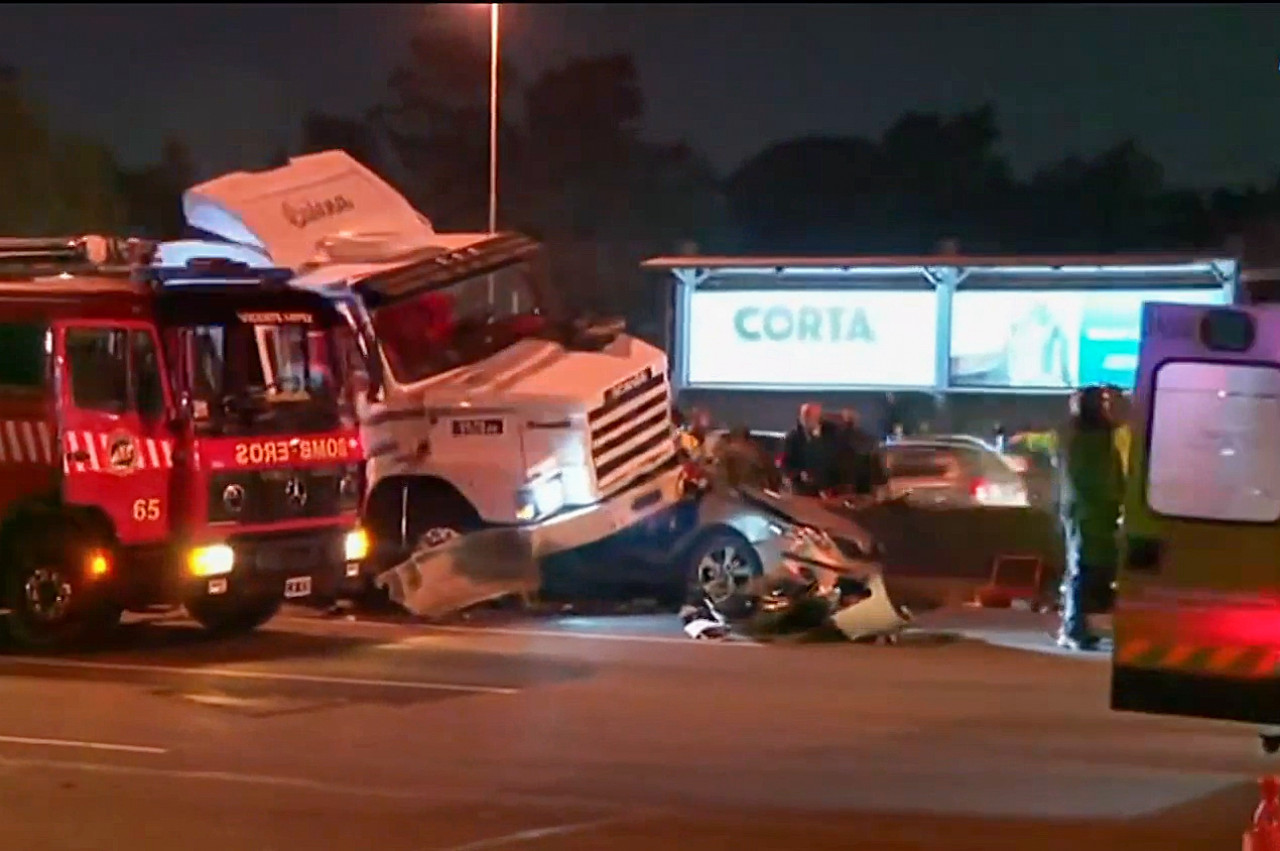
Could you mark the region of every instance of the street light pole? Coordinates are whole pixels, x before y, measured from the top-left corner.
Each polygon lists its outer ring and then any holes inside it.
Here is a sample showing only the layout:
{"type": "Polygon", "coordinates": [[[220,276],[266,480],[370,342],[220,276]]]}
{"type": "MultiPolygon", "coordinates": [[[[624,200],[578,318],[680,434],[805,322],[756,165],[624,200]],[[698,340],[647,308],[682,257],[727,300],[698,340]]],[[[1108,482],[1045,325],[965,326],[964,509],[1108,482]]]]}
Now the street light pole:
{"type": "Polygon", "coordinates": [[[498,176],[498,132],[499,110],[499,50],[500,46],[499,3],[490,3],[490,55],[489,132],[489,188],[488,211],[488,231],[495,234],[497,230],[498,176]]]}

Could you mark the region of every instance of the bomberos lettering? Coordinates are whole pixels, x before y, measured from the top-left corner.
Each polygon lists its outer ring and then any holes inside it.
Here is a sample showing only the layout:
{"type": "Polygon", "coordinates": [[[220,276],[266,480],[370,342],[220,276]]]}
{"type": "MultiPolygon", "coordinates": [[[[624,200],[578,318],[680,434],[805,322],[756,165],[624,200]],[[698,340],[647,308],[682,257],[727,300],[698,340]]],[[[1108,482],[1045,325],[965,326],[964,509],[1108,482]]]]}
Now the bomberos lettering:
{"type": "Polygon", "coordinates": [[[238,465],[267,465],[288,463],[295,460],[312,461],[344,460],[350,456],[351,448],[348,440],[341,438],[307,438],[305,439],[247,442],[236,444],[234,451],[234,462],[238,465]]]}

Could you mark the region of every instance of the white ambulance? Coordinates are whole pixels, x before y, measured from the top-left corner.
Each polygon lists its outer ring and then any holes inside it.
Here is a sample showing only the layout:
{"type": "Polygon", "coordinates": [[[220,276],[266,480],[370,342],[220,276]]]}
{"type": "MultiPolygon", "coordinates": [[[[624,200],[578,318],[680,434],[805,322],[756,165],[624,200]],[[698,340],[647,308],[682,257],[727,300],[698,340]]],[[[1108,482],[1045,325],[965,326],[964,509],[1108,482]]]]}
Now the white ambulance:
{"type": "MultiPolygon", "coordinates": [[[[1120,710],[1232,720],[1261,725],[1280,725],[1280,306],[1235,307],[1147,303],[1131,423],[1133,438],[1122,534],[1125,554],[1119,575],[1114,622],[1112,708],[1120,710]]],[[[1280,743],[1269,729],[1262,738],[1269,751],[1280,743]]]]}
{"type": "Polygon", "coordinates": [[[565,322],[555,318],[540,244],[514,233],[441,234],[393,188],[341,151],[296,157],[283,167],[265,172],[228,174],[189,189],[182,200],[189,226],[297,271],[295,285],[322,291],[342,303],[360,328],[376,374],[360,420],[368,454],[365,517],[380,564],[389,565],[428,545],[435,547],[470,532],[495,529],[519,538],[536,560],[594,543],[661,517],[679,500],[680,472],[675,453],[665,353],[625,333],[620,323],[565,322]]]}

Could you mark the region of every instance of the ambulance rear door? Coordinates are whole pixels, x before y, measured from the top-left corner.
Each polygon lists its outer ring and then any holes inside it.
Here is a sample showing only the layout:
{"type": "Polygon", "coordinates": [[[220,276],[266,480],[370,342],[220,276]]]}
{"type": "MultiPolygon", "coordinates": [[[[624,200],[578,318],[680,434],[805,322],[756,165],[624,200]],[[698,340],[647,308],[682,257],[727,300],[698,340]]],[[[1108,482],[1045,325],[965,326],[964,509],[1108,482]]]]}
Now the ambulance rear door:
{"type": "Polygon", "coordinates": [[[1251,308],[1149,303],[1144,307],[1142,339],[1132,415],[1133,444],[1122,528],[1123,555],[1114,618],[1112,709],[1233,720],[1263,724],[1280,723],[1280,498],[1280,306],[1251,308]]]}

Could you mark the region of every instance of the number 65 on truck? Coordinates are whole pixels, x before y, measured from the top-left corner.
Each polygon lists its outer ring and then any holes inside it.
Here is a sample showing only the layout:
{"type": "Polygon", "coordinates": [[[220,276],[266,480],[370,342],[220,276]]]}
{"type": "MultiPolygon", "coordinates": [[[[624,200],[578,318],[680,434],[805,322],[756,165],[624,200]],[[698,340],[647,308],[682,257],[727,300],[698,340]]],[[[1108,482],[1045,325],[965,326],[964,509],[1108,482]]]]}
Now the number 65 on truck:
{"type": "Polygon", "coordinates": [[[0,596],[8,638],[27,647],[62,647],[114,626],[124,611],[148,612],[181,604],[208,629],[225,633],[252,629],[269,619],[289,597],[336,593],[366,555],[367,539],[357,524],[361,454],[352,400],[337,359],[347,344],[344,321],[323,298],[284,287],[290,273],[218,261],[173,268],[148,268],[149,245],[96,238],[0,240],[0,596]]]}

